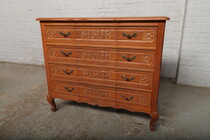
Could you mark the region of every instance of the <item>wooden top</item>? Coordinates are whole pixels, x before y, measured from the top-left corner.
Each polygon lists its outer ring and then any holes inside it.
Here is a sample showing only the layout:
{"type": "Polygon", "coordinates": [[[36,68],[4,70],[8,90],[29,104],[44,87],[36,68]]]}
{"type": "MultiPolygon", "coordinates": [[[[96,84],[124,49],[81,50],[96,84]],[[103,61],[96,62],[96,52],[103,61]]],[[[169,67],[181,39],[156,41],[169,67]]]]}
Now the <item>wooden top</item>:
{"type": "Polygon", "coordinates": [[[83,17],[77,18],[71,17],[73,18],[38,18],[35,20],[42,21],[59,21],[57,22],[62,21],[163,21],[171,19],[168,17],[93,17],[95,18],[91,17],[83,17]]]}

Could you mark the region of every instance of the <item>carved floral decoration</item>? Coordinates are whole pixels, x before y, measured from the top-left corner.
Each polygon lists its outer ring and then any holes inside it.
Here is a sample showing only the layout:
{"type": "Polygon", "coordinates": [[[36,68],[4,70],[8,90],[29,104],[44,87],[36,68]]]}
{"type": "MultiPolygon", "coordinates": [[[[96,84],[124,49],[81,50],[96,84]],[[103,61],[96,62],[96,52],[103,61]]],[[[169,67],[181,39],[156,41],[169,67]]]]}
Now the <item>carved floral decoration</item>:
{"type": "Polygon", "coordinates": [[[50,68],[50,73],[53,74],[59,74],[59,68],[52,66],[50,68]]]}
{"type": "Polygon", "coordinates": [[[54,88],[55,91],[59,91],[60,89],[60,85],[58,84],[54,84],[53,88],[54,88]]]}
{"type": "Polygon", "coordinates": [[[147,86],[151,85],[151,75],[147,74],[140,74],[139,79],[139,83],[143,85],[147,85],[147,86]]]}
{"type": "Polygon", "coordinates": [[[49,51],[49,55],[52,56],[57,56],[57,51],[53,49],[50,49],[49,51]]]}
{"type": "Polygon", "coordinates": [[[96,89],[90,88],[84,88],[84,92],[82,94],[88,95],[89,96],[93,96],[105,98],[109,98],[109,91],[105,90],[96,89]]]}
{"type": "Polygon", "coordinates": [[[86,51],[82,52],[82,57],[85,58],[89,59],[104,60],[110,60],[111,56],[109,52],[101,51],[86,51]]]}
{"type": "Polygon", "coordinates": [[[54,31],[55,30],[48,30],[47,32],[47,36],[50,38],[54,38],[56,34],[54,31]]]}
{"type": "Polygon", "coordinates": [[[139,102],[141,105],[148,106],[150,103],[150,97],[149,96],[141,95],[139,97],[139,102]]]}
{"type": "Polygon", "coordinates": [[[105,30],[82,30],[81,33],[81,38],[86,39],[110,39],[111,37],[111,33],[109,31],[105,30]]]}
{"type": "Polygon", "coordinates": [[[152,56],[149,54],[144,54],[142,55],[141,56],[141,62],[144,63],[152,63],[152,56]]]}
{"type": "Polygon", "coordinates": [[[143,40],[148,41],[153,41],[154,39],[154,31],[145,31],[143,34],[144,37],[143,40]]]}
{"type": "Polygon", "coordinates": [[[111,73],[110,72],[106,72],[100,71],[101,72],[97,71],[84,71],[83,74],[84,77],[92,78],[101,79],[111,79],[111,73]]]}

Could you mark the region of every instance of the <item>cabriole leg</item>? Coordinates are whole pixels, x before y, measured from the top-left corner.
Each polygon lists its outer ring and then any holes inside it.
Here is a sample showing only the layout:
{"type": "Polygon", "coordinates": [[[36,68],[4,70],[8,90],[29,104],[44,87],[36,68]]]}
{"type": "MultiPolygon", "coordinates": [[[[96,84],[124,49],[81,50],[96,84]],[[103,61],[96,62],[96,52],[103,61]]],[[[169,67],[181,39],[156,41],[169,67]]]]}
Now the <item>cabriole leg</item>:
{"type": "Polygon", "coordinates": [[[54,99],[55,98],[52,98],[48,93],[47,98],[47,100],[51,106],[51,111],[55,112],[56,110],[56,105],[54,99]]]}
{"type": "Polygon", "coordinates": [[[159,113],[155,112],[153,113],[152,113],[150,121],[150,126],[149,126],[151,131],[155,131],[155,124],[158,118],[158,114],[159,113]]]}

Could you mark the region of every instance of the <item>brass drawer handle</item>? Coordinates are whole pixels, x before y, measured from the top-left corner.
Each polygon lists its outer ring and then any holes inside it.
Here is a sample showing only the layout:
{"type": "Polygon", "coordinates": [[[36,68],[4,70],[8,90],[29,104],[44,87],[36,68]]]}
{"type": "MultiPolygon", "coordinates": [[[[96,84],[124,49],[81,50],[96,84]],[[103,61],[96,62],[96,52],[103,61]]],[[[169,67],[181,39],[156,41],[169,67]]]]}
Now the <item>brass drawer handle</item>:
{"type": "Polygon", "coordinates": [[[126,98],[124,94],[121,94],[121,97],[126,100],[129,101],[135,97],[131,96],[128,98],[127,96],[126,98]]]}
{"type": "Polygon", "coordinates": [[[63,72],[69,75],[75,71],[73,70],[68,71],[64,69],[63,72]]]}
{"type": "Polygon", "coordinates": [[[122,35],[123,37],[127,37],[128,39],[135,38],[137,35],[137,33],[133,33],[132,35],[128,34],[127,34],[123,32],[122,35]]]}
{"type": "Polygon", "coordinates": [[[67,53],[63,51],[61,51],[61,54],[67,57],[73,53],[71,52],[69,52],[67,53]]]}
{"type": "Polygon", "coordinates": [[[122,58],[128,60],[126,61],[131,61],[136,59],[136,56],[132,56],[131,58],[127,57],[124,55],[123,54],[122,58]]]}
{"type": "Polygon", "coordinates": [[[135,79],[135,77],[133,76],[129,77],[131,78],[126,78],[125,75],[122,75],[122,79],[127,80],[125,81],[130,81],[135,79]]]}
{"type": "Polygon", "coordinates": [[[66,87],[64,87],[66,91],[71,92],[76,88],[72,88],[70,89],[66,87]]]}
{"type": "Polygon", "coordinates": [[[71,32],[66,33],[66,34],[62,32],[59,32],[60,35],[66,37],[70,36],[71,34],[71,32]]]}

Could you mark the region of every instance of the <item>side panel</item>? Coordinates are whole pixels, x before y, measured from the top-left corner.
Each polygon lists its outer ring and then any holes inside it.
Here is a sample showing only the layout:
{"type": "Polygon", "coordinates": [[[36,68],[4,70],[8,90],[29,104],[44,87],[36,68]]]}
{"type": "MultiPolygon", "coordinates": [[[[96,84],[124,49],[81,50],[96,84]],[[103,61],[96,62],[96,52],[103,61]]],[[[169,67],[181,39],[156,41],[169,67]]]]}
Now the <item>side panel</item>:
{"type": "Polygon", "coordinates": [[[156,50],[155,67],[153,81],[153,83],[154,87],[153,85],[152,99],[152,103],[151,116],[158,116],[158,107],[157,109],[158,105],[158,95],[159,89],[160,73],[162,57],[163,43],[164,39],[165,23],[166,22],[160,22],[159,25],[158,29],[157,42],[157,47],[158,49],[156,50]]]}

